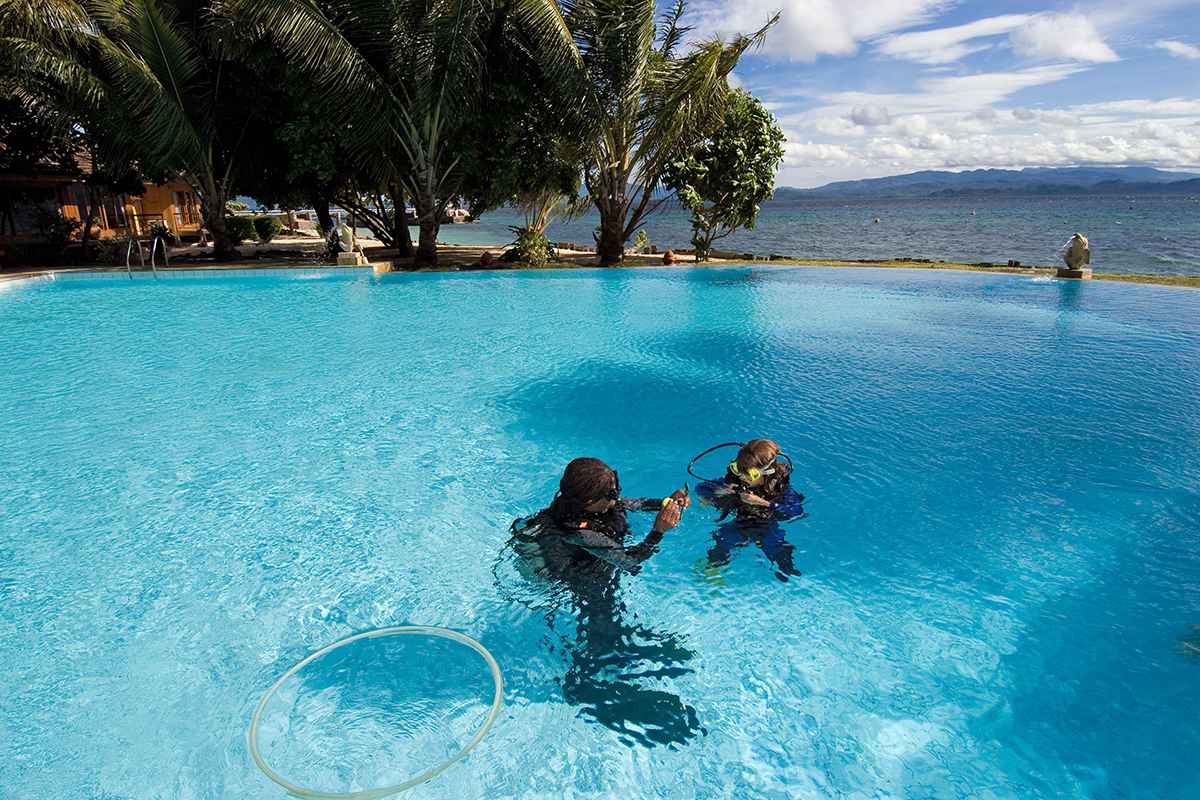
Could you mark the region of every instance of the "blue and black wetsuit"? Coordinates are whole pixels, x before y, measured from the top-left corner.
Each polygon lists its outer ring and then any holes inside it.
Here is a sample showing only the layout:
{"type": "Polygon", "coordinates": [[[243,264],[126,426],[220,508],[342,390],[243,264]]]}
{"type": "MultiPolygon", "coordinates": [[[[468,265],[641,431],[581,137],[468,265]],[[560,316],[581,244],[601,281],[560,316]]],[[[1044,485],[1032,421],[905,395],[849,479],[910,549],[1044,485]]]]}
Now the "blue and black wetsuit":
{"type": "Polygon", "coordinates": [[[789,470],[786,464],[777,463],[775,479],[759,487],[749,488],[736,476],[728,472],[721,480],[703,481],[695,488],[696,495],[717,507],[722,513],[718,520],[720,524],[714,534],[714,543],[707,553],[709,566],[722,567],[729,563],[733,550],[753,540],[775,567],[775,574],[782,581],[801,574],[793,565],[794,546],[787,542],[780,522],[804,517],[803,497],[791,487],[789,470]],[[748,502],[743,496],[752,493],[770,502],[768,507],[748,502]],[[726,521],[732,513],[735,518],[726,521]]]}

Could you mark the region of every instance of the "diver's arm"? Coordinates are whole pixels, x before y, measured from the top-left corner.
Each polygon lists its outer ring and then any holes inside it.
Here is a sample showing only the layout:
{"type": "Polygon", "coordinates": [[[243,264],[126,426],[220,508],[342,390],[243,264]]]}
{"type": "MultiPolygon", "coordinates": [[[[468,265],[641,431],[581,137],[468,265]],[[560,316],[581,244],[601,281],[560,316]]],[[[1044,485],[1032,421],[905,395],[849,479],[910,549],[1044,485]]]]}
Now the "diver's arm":
{"type": "MultiPolygon", "coordinates": [[[[688,488],[685,483],[685,488],[677,490],[665,498],[619,498],[617,504],[622,508],[628,511],[640,511],[644,512],[653,511],[657,512],[666,506],[668,500],[673,500],[681,510],[689,507],[691,502],[688,488]]],[[[669,529],[673,524],[662,529],[669,529]]]]}
{"type": "Polygon", "coordinates": [[[654,501],[658,510],[652,530],[640,544],[627,548],[604,533],[586,527],[586,522],[582,523],[569,534],[567,541],[583,548],[597,557],[628,571],[636,572],[640,563],[653,555],[665,532],[677,525],[681,518],[683,505],[676,497],[681,491],[662,501],[654,501]]]}
{"type": "Polygon", "coordinates": [[[711,502],[734,493],[735,490],[726,482],[719,480],[705,480],[696,485],[695,494],[702,499],[711,502]]]}
{"type": "Polygon", "coordinates": [[[640,563],[650,557],[656,550],[663,537],[663,532],[656,529],[651,531],[643,542],[628,549],[602,532],[578,527],[564,537],[564,541],[587,550],[591,554],[620,568],[630,572],[638,572],[640,563]]]}
{"type": "Polygon", "coordinates": [[[782,516],[804,516],[804,511],[802,505],[804,497],[796,492],[790,485],[784,487],[783,494],[779,501],[771,504],[770,508],[778,514],[782,516]]]}
{"type": "Polygon", "coordinates": [[[616,502],[620,507],[628,511],[655,511],[662,506],[662,498],[630,498],[622,497],[616,502]]]}
{"type": "Polygon", "coordinates": [[[661,503],[651,531],[643,542],[626,551],[641,561],[654,553],[665,532],[675,527],[679,522],[682,516],[682,510],[690,504],[690,499],[685,488],[676,492],[661,503]]]}

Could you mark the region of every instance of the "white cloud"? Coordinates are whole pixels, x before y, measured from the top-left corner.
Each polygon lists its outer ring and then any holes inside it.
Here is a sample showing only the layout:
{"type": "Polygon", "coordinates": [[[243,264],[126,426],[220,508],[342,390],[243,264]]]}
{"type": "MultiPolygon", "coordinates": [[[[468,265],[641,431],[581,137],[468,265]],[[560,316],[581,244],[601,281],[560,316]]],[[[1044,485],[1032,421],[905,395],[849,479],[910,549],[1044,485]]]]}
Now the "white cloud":
{"type": "Polygon", "coordinates": [[[1060,15],[1044,14],[1034,16],[1015,30],[1011,37],[1014,48],[1018,54],[1038,58],[1052,58],[1094,63],[1116,61],[1121,59],[1101,38],[1094,25],[1080,13],[1060,15]]]}
{"type": "Polygon", "coordinates": [[[781,13],[780,22],[768,33],[764,46],[766,52],[782,55],[794,61],[813,62],[821,54],[848,55],[856,52],[860,41],[908,28],[926,21],[939,11],[954,4],[953,0],[744,0],[735,4],[716,0],[694,0],[689,7],[688,20],[700,35],[716,32],[728,33],[757,31],[777,10],[781,13]]]}
{"type": "Polygon", "coordinates": [[[897,166],[907,163],[917,161],[918,157],[905,144],[887,138],[874,139],[867,143],[865,150],[867,158],[871,160],[890,162],[897,166]]]}
{"type": "Polygon", "coordinates": [[[1200,48],[1180,42],[1171,40],[1160,40],[1155,42],[1155,46],[1165,50],[1173,55],[1192,60],[1200,59],[1200,48]]]}
{"type": "Polygon", "coordinates": [[[814,163],[821,164],[844,165],[861,162],[861,157],[847,148],[838,145],[818,144],[809,141],[803,142],[795,141],[796,137],[789,135],[784,147],[785,153],[783,169],[794,168],[798,166],[808,166],[814,163]]]}
{"type": "Polygon", "coordinates": [[[821,96],[822,107],[813,110],[814,116],[849,115],[855,106],[865,106],[869,104],[888,109],[904,108],[906,112],[932,118],[941,124],[962,118],[964,109],[1004,105],[1009,97],[1018,92],[1064,79],[1088,68],[1080,65],[1066,64],[1054,64],[1010,72],[1000,72],[970,75],[938,76],[922,79],[918,84],[920,91],[911,93],[877,94],[861,92],[841,92],[821,96]]]}
{"type": "Polygon", "coordinates": [[[998,126],[1000,121],[997,113],[991,107],[983,107],[955,121],[953,130],[970,133],[988,133],[998,126]]]}
{"type": "Polygon", "coordinates": [[[857,125],[868,126],[879,126],[891,124],[891,119],[886,109],[871,103],[856,106],[852,109],[849,119],[857,125]]]}
{"type": "Polygon", "coordinates": [[[956,27],[887,36],[878,47],[881,53],[926,64],[941,64],[950,63],[987,47],[987,44],[965,44],[980,38],[1010,33],[1031,19],[1029,14],[1013,14],[984,19],[956,27]]]}
{"type": "Polygon", "coordinates": [[[826,136],[837,138],[860,138],[866,134],[866,129],[862,126],[856,124],[846,116],[830,117],[822,116],[808,119],[803,123],[804,127],[813,129],[826,136]]]}
{"type": "Polygon", "coordinates": [[[1048,125],[1066,128],[1073,127],[1078,127],[1082,121],[1078,115],[1059,109],[1056,109],[1040,114],[1038,118],[1039,122],[1048,125]]]}
{"type": "Polygon", "coordinates": [[[1077,105],[1072,107],[1074,111],[1086,116],[1101,115],[1124,116],[1133,115],[1147,117],[1193,117],[1200,116],[1200,99],[1190,99],[1176,97],[1158,101],[1144,100],[1127,100],[1077,105]]]}
{"type": "Polygon", "coordinates": [[[935,132],[934,126],[924,116],[917,114],[897,119],[892,127],[891,132],[897,135],[911,137],[919,137],[928,135],[935,132]]]}
{"type": "Polygon", "coordinates": [[[1022,106],[1014,108],[1011,112],[1013,117],[1023,122],[1029,122],[1036,121],[1045,126],[1061,128],[1070,128],[1077,127],[1083,123],[1081,117],[1077,114],[1060,109],[1045,111],[1038,109],[1032,110],[1022,106]]]}
{"type": "Polygon", "coordinates": [[[927,135],[915,138],[910,141],[910,145],[915,148],[923,150],[946,151],[953,149],[954,145],[954,139],[946,134],[934,132],[927,135]]]}
{"type": "Polygon", "coordinates": [[[1175,134],[1175,130],[1168,125],[1160,122],[1146,121],[1138,125],[1134,132],[1135,137],[1142,139],[1165,140],[1174,138],[1175,134]]]}
{"type": "MultiPolygon", "coordinates": [[[[862,151],[865,162],[902,160],[905,170],[961,168],[1003,168],[1074,163],[1114,164],[1119,163],[1137,163],[1155,165],[1178,164],[1180,150],[1155,141],[1132,140],[1120,137],[1101,136],[1082,141],[1058,141],[1040,134],[1029,136],[1000,136],[980,135],[954,139],[941,133],[920,139],[902,140],[891,137],[875,137],[865,142],[862,151]]],[[[807,159],[822,159],[830,154],[811,143],[802,152],[807,159]]],[[[844,162],[853,161],[853,150],[838,147],[835,160],[844,162]]],[[[1190,145],[1195,148],[1200,142],[1196,137],[1191,137],[1190,145]]]]}
{"type": "MultiPolygon", "coordinates": [[[[819,145],[812,142],[790,150],[776,185],[814,186],[831,181],[911,172],[926,169],[951,170],[989,168],[1016,169],[1029,166],[1106,165],[1140,165],[1175,168],[1193,165],[1200,159],[1200,128],[1190,132],[1172,131],[1169,139],[1111,135],[1076,137],[1071,130],[1064,134],[1002,135],[981,134],[956,138],[940,133],[914,138],[887,136],[872,137],[852,147],[819,145]]],[[[1163,130],[1151,127],[1148,132],[1162,134],[1163,130]]]]}

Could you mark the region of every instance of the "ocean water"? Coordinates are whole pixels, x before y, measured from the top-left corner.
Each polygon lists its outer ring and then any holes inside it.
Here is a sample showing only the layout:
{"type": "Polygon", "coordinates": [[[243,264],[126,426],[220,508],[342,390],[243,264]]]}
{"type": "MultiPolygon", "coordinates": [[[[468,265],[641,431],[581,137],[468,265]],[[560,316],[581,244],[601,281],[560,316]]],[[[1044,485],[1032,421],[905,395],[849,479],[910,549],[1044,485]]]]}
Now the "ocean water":
{"type": "MultiPolygon", "coordinates": [[[[7,732],[0,742],[0,797],[101,800],[283,798],[248,754],[250,717],[270,687],[310,653],[358,632],[400,625],[439,625],[475,638],[495,656],[504,675],[505,707],[494,727],[466,759],[404,796],[416,798],[1031,798],[1192,800],[1200,791],[1200,292],[1183,289],[976,273],[762,266],[460,274],[111,277],[4,284],[0,298],[0,682],[7,732]],[[791,456],[808,516],[783,524],[800,575],[784,582],[752,541],[722,566],[708,559],[718,524],[715,510],[696,502],[642,570],[596,592],[540,582],[510,543],[509,523],[546,506],[569,459],[592,454],[618,469],[626,495],[658,498],[692,480],[685,465],[707,446],[769,435],[791,456]]],[[[262,736],[273,766],[326,792],[376,787],[435,765],[478,727],[493,687],[482,658],[452,641],[352,649],[315,661],[275,696],[262,736]]],[[[719,474],[728,450],[697,461],[698,475],[719,474]]],[[[634,514],[635,539],[651,520],[634,514]]]]}
{"type": "MultiPolygon", "coordinates": [[[[865,199],[821,199],[783,207],[764,203],[755,231],[735,233],[714,245],[719,249],[765,257],[774,254],[807,259],[862,259],[917,258],[965,263],[1021,261],[1026,266],[1062,266],[1060,250],[1077,230],[1089,238],[1093,268],[1098,272],[1163,275],[1200,275],[1200,197],[1100,196],[1084,197],[865,199]]],[[[514,239],[507,226],[524,224],[522,215],[506,209],[484,215],[478,224],[443,226],[439,239],[448,243],[493,246],[505,245],[514,239]]],[[[675,209],[653,214],[643,225],[650,242],[661,250],[690,246],[691,231],[688,213],[675,209]]],[[[546,234],[551,241],[591,245],[598,218],[594,215],[567,225],[551,225],[546,234]]]]}

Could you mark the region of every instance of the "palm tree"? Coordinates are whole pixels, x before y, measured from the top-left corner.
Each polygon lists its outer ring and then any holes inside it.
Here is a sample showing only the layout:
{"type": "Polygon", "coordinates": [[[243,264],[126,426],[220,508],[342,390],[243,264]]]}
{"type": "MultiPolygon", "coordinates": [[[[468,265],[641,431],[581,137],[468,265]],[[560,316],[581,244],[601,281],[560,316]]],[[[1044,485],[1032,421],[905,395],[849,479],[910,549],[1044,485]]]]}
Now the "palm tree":
{"type": "Polygon", "coordinates": [[[624,244],[639,226],[643,218],[665,199],[655,195],[674,152],[702,137],[704,133],[718,123],[724,110],[728,76],[744,52],[759,43],[778,15],[752,36],[737,34],[728,45],[720,37],[702,41],[680,58],[673,51],[686,29],[679,26],[685,1],[679,0],[667,16],[660,38],[655,23],[655,0],[562,0],[566,19],[573,33],[588,79],[586,109],[598,119],[598,129],[584,173],[589,193],[600,216],[599,256],[602,262],[613,263],[624,259],[624,244]]]}
{"type": "Polygon", "coordinates": [[[500,42],[537,51],[541,63],[567,73],[575,51],[554,0],[228,0],[238,25],[270,32],[287,54],[307,71],[318,90],[334,101],[331,108],[347,131],[349,146],[365,169],[382,184],[398,184],[415,207],[419,232],[417,260],[436,262],[436,238],[445,209],[461,193],[465,178],[461,155],[463,133],[478,122],[473,116],[480,107],[490,68],[489,48],[500,42]]]}
{"type": "Polygon", "coordinates": [[[231,194],[240,143],[253,112],[224,101],[222,89],[239,74],[231,60],[231,36],[222,26],[215,0],[20,0],[5,2],[0,10],[0,59],[11,68],[26,93],[78,119],[113,163],[136,162],[144,175],[167,175],[188,184],[199,197],[205,225],[213,235],[215,258],[226,262],[240,257],[225,224],[225,204],[231,194]]]}

